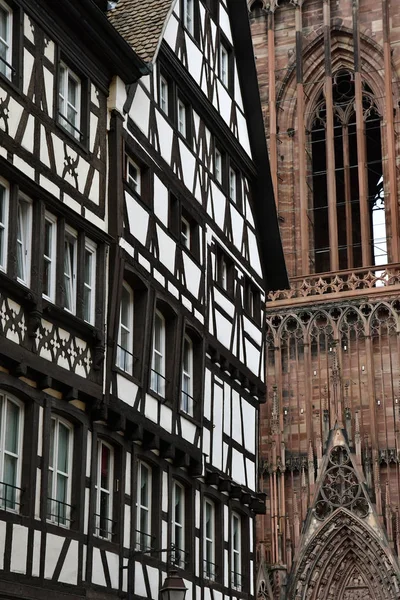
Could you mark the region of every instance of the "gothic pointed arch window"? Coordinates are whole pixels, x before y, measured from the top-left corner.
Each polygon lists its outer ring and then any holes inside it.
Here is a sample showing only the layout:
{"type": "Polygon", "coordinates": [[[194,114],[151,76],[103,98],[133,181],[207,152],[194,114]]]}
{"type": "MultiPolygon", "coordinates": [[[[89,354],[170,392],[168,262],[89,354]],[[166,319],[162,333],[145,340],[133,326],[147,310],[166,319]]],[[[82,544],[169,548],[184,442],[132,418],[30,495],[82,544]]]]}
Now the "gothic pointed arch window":
{"type": "Polygon", "coordinates": [[[340,270],[388,263],[381,133],[381,118],[371,88],[364,81],[362,86],[363,131],[357,133],[355,75],[350,70],[339,70],[334,74],[332,86],[333,106],[333,157],[328,162],[327,104],[323,90],[315,103],[309,134],[311,171],[308,181],[312,199],[309,213],[311,225],[311,259],[315,273],[335,270],[335,261],[340,270]],[[334,183],[335,191],[335,206],[329,210],[329,188],[334,183]],[[337,220],[333,228],[331,220],[337,220]],[[334,259],[333,253],[337,253],[337,260],[334,259]],[[360,181],[364,182],[361,190],[360,181]]]}

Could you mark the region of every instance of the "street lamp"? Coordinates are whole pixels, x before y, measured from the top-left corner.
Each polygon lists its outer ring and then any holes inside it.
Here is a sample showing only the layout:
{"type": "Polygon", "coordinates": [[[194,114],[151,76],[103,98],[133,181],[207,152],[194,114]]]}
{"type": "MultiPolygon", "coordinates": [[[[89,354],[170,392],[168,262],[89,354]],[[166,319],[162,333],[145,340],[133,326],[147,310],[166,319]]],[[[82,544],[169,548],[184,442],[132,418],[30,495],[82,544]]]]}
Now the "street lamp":
{"type": "Polygon", "coordinates": [[[163,586],[160,590],[160,600],[184,600],[186,595],[187,589],[182,578],[178,575],[176,571],[172,570],[168,574],[164,582],[163,586]]]}

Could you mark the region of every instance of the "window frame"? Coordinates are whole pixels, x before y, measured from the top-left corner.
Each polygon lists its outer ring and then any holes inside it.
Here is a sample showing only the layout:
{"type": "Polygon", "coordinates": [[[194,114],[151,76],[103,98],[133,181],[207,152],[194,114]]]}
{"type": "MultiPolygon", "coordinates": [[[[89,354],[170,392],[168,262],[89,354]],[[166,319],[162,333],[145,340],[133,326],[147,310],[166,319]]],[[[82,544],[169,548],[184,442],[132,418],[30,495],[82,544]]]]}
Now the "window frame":
{"type": "MultiPolygon", "coordinates": [[[[3,221],[0,220],[0,261],[3,255],[4,260],[0,264],[0,271],[7,272],[8,250],[9,219],[10,193],[10,186],[9,182],[4,179],[0,177],[0,186],[4,191],[1,200],[3,203],[3,221]]],[[[1,210],[0,212],[0,218],[1,220],[1,210]]]]}
{"type": "Polygon", "coordinates": [[[243,590],[243,583],[242,579],[243,575],[242,560],[242,549],[241,545],[242,541],[242,531],[241,533],[242,521],[241,516],[236,512],[231,512],[231,525],[230,529],[231,537],[231,563],[230,584],[232,588],[240,591],[243,590]],[[238,544],[235,546],[235,519],[238,523],[237,530],[238,544]],[[238,570],[234,567],[238,564],[238,570]]]}
{"type": "Polygon", "coordinates": [[[177,129],[180,134],[186,139],[187,138],[188,130],[187,122],[188,116],[188,107],[179,95],[177,97],[177,129]],[[183,121],[181,118],[180,111],[183,110],[183,121]]]}
{"type": "Polygon", "coordinates": [[[220,184],[221,186],[223,183],[223,157],[222,153],[219,148],[215,145],[214,154],[214,175],[216,182],[220,184]],[[219,170],[218,168],[217,163],[218,162],[219,162],[219,170]]]}
{"type": "Polygon", "coordinates": [[[23,403],[12,395],[9,394],[3,390],[0,390],[0,414],[1,418],[0,429],[0,486],[1,490],[0,509],[10,511],[16,513],[20,513],[21,503],[21,485],[23,452],[23,445],[25,418],[25,408],[23,403]],[[9,402],[17,406],[19,410],[18,425],[17,453],[5,449],[6,439],[6,431],[8,431],[8,424],[7,403],[9,402]],[[16,459],[16,466],[14,484],[8,484],[4,481],[5,469],[5,457],[6,455],[16,459]],[[11,486],[16,490],[15,497],[11,500],[15,507],[8,507],[7,504],[10,501],[7,497],[7,486],[11,486]],[[4,492],[3,486],[6,486],[4,492]]]}
{"type": "Polygon", "coordinates": [[[58,66],[57,97],[57,121],[64,131],[65,131],[77,141],[82,142],[83,138],[82,97],[83,84],[82,79],[64,60],[60,59],[58,66]],[[76,93],[77,101],[75,106],[68,100],[69,92],[69,76],[77,84],[76,93]],[[69,104],[76,113],[76,120],[75,124],[70,121],[68,117],[68,110],[69,104]],[[66,108],[66,112],[62,112],[60,98],[66,108]],[[65,90],[65,83],[68,84],[65,90]],[[62,85],[63,88],[61,93],[62,85]]]}
{"type": "Polygon", "coordinates": [[[229,167],[228,178],[228,187],[229,199],[236,205],[238,205],[238,175],[235,169],[231,166],[229,167]]]}
{"type": "Polygon", "coordinates": [[[182,352],[181,377],[180,408],[180,410],[184,413],[192,417],[194,416],[194,399],[193,395],[194,379],[194,346],[193,341],[189,335],[186,332],[183,339],[182,352]],[[189,369],[185,371],[185,345],[188,344],[190,352],[189,359],[189,369]],[[185,377],[188,378],[189,385],[188,390],[185,389],[185,377]],[[184,398],[186,395],[186,408],[184,398]]]}
{"type": "Polygon", "coordinates": [[[76,305],[77,283],[77,265],[78,243],[78,232],[66,224],[64,231],[64,244],[63,277],[64,291],[63,308],[70,314],[76,315],[76,305]],[[67,275],[65,271],[65,261],[66,243],[72,243],[73,239],[74,256],[70,265],[71,269],[70,282],[70,288],[72,309],[65,306],[67,294],[67,287],[65,283],[65,279],[67,275]]]}
{"type": "Polygon", "coordinates": [[[203,578],[212,581],[216,581],[217,576],[216,571],[216,522],[216,510],[215,503],[209,498],[205,496],[203,507],[204,510],[203,515],[204,520],[203,523],[203,578]],[[207,504],[211,509],[211,514],[212,528],[211,537],[207,535],[207,504]],[[211,560],[209,560],[208,551],[208,544],[211,544],[211,560]],[[213,565],[210,571],[209,565],[213,565]]]}
{"type": "Polygon", "coordinates": [[[176,480],[173,480],[171,515],[171,548],[173,555],[171,562],[176,566],[184,569],[186,564],[185,556],[186,554],[186,548],[185,537],[186,533],[185,522],[186,500],[186,489],[183,484],[182,484],[176,480]],[[181,505],[180,510],[181,522],[176,521],[176,513],[175,509],[176,503],[176,488],[180,489],[181,497],[180,495],[181,505]],[[176,545],[176,526],[178,526],[182,543],[182,547],[176,545]],[[184,556],[182,560],[181,555],[182,552],[184,556]]]}
{"type": "Polygon", "coordinates": [[[217,247],[216,256],[216,280],[220,288],[229,296],[233,296],[234,286],[234,264],[232,260],[222,248],[217,247]]]}
{"type": "Polygon", "coordinates": [[[83,298],[83,319],[87,324],[95,325],[96,288],[97,260],[97,245],[90,238],[85,238],[84,251],[84,258],[82,272],[83,298]],[[87,251],[91,256],[91,267],[90,282],[86,282],[86,255],[87,251]],[[89,310],[89,318],[87,319],[85,314],[86,310],[86,290],[89,290],[90,295],[89,310]]]}
{"type": "Polygon", "coordinates": [[[32,246],[32,232],[33,214],[32,201],[23,194],[20,193],[18,197],[17,206],[17,230],[16,235],[17,271],[17,281],[23,285],[29,287],[31,278],[32,246]],[[19,240],[19,234],[18,234],[20,222],[20,216],[21,202],[25,205],[25,210],[26,212],[24,216],[25,224],[25,233],[21,236],[22,240],[19,240]],[[19,267],[18,264],[18,247],[20,244],[21,250],[22,264],[24,272],[22,278],[18,274],[19,267]]]}
{"type": "Polygon", "coordinates": [[[170,97],[169,99],[170,91],[170,83],[166,77],[160,72],[159,81],[159,106],[161,111],[167,116],[169,116],[169,111],[170,97]],[[166,95],[162,94],[164,89],[166,91],[166,95]]]}
{"type": "Polygon", "coordinates": [[[160,397],[165,398],[166,396],[166,337],[167,333],[166,328],[166,318],[160,310],[156,309],[154,317],[152,337],[152,347],[151,366],[150,389],[160,397]],[[158,318],[162,325],[160,338],[161,342],[162,351],[155,348],[156,334],[156,324],[158,318]],[[156,361],[155,356],[161,357],[161,372],[159,372],[154,368],[156,361]],[[162,385],[160,390],[159,381],[160,376],[162,380],[162,385]]]}
{"type": "Polygon", "coordinates": [[[195,0],[183,0],[182,4],[183,24],[188,33],[193,37],[195,33],[195,0]],[[189,5],[191,8],[190,15],[188,9],[189,5]],[[188,16],[190,16],[190,22],[188,20],[188,16]]]}
{"type": "Polygon", "coordinates": [[[141,195],[142,187],[142,171],[138,164],[129,156],[127,154],[126,165],[126,180],[131,189],[139,196],[141,195]],[[130,165],[136,170],[137,176],[136,181],[134,177],[130,177],[129,170],[130,165]]]}
{"type": "MultiPolygon", "coordinates": [[[[133,342],[134,320],[134,292],[131,286],[125,281],[122,282],[122,290],[120,303],[117,347],[116,366],[123,371],[131,375],[133,372],[133,342]],[[123,295],[124,289],[129,296],[128,313],[128,323],[130,327],[122,323],[121,319],[122,313],[122,307],[123,295]],[[126,354],[129,354],[132,358],[130,366],[126,369],[119,358],[123,356],[122,351],[126,354]],[[122,339],[122,328],[128,335],[128,345],[130,349],[123,347],[121,343],[122,339]]],[[[123,364],[127,364],[125,360],[123,364]]]]}
{"type": "Polygon", "coordinates": [[[7,15],[7,27],[9,39],[4,39],[0,38],[0,44],[7,45],[5,62],[0,58],[0,67],[4,65],[4,72],[0,69],[0,74],[6,78],[7,80],[12,81],[14,72],[14,68],[12,64],[13,55],[14,47],[14,11],[4,0],[0,0],[0,6],[4,11],[7,15]]]}
{"type": "Polygon", "coordinates": [[[46,518],[47,522],[66,528],[70,528],[72,507],[71,505],[73,470],[73,456],[74,434],[74,427],[70,422],[56,414],[52,414],[50,421],[49,454],[48,472],[47,501],[47,513],[46,518]],[[55,472],[57,476],[59,469],[54,467],[58,461],[58,456],[59,448],[57,443],[57,453],[55,452],[56,444],[55,440],[59,438],[59,428],[60,424],[69,431],[68,446],[68,466],[69,468],[67,472],[60,472],[67,480],[67,491],[64,497],[64,501],[60,501],[56,498],[58,486],[57,481],[57,477],[54,477],[55,472]],[[65,523],[60,522],[60,518],[58,514],[58,521],[55,520],[56,514],[49,514],[49,503],[60,502],[67,506],[66,515],[70,515],[64,517],[65,523]],[[53,439],[54,443],[53,452],[53,467],[50,466],[50,458],[51,454],[50,445],[52,441],[52,422],[54,421],[57,427],[57,437],[55,434],[53,439]],[[53,472],[51,490],[51,496],[49,496],[49,471],[53,472]]]}
{"type": "Polygon", "coordinates": [[[55,302],[56,290],[57,251],[57,219],[54,215],[47,211],[45,211],[43,236],[44,240],[43,261],[42,286],[42,297],[47,300],[53,303],[55,302]],[[52,233],[50,243],[50,255],[46,256],[46,223],[50,224],[52,233]],[[49,264],[50,266],[48,270],[50,283],[48,288],[49,294],[46,294],[43,290],[45,275],[46,272],[45,263],[49,264]]]}
{"type": "Polygon", "coordinates": [[[136,538],[135,545],[137,550],[140,551],[145,552],[151,549],[153,540],[152,531],[152,505],[153,483],[153,469],[149,464],[142,460],[138,460],[137,465],[137,478],[136,501],[136,538]],[[142,505],[141,501],[142,479],[142,468],[147,472],[147,492],[148,506],[142,505]],[[145,510],[147,514],[147,530],[143,531],[141,528],[141,510],[145,510]],[[144,547],[143,543],[143,539],[150,539],[150,544],[144,547]]]}
{"type": "Polygon", "coordinates": [[[114,447],[100,438],[97,441],[97,456],[96,473],[95,492],[96,496],[95,511],[95,522],[94,535],[99,538],[111,541],[116,533],[113,530],[116,522],[112,519],[114,507],[115,453],[114,447]],[[102,449],[103,446],[107,448],[110,452],[109,457],[110,464],[109,471],[109,489],[101,487],[102,449]],[[105,492],[108,496],[108,506],[107,515],[105,518],[106,522],[111,524],[111,528],[109,530],[108,525],[102,529],[101,522],[102,517],[101,512],[101,495],[105,492]],[[103,529],[105,530],[105,535],[100,534],[103,529]]]}

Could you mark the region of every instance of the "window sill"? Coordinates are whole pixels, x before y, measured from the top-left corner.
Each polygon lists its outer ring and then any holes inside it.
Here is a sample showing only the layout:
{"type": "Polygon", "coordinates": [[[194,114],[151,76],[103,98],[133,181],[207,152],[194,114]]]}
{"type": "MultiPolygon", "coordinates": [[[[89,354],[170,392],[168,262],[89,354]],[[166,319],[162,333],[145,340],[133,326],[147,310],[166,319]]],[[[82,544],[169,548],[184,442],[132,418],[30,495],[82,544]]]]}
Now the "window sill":
{"type": "Polygon", "coordinates": [[[141,379],[137,378],[135,375],[123,370],[118,365],[114,365],[114,366],[113,370],[118,374],[122,376],[128,380],[134,383],[139,386],[142,386],[142,382],[141,379]]]}
{"type": "MultiPolygon", "coordinates": [[[[83,154],[88,157],[90,153],[87,142],[82,142],[76,138],[73,134],[69,133],[67,129],[63,127],[61,123],[57,119],[55,120],[58,131],[63,133],[62,137],[71,145],[75,146],[74,150],[79,150],[81,154],[83,154]]],[[[88,133],[86,133],[82,136],[86,141],[88,138],[88,133]]]]}
{"type": "Polygon", "coordinates": [[[197,427],[201,427],[201,424],[199,420],[196,416],[192,416],[185,412],[183,409],[179,408],[177,412],[181,415],[180,416],[186,419],[197,427]]]}
{"type": "Polygon", "coordinates": [[[75,315],[56,305],[44,299],[43,300],[43,317],[51,319],[55,324],[66,327],[74,333],[82,337],[86,341],[94,343],[99,343],[102,339],[100,331],[92,325],[80,319],[75,315]]]}

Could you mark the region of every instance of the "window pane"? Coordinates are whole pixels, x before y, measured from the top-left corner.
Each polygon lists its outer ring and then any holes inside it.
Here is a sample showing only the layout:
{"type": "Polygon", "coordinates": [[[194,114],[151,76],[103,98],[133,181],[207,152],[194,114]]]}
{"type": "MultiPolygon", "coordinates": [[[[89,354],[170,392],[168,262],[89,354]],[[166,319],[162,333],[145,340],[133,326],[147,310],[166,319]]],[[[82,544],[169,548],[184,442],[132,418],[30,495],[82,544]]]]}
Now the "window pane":
{"type": "Polygon", "coordinates": [[[68,78],[68,102],[72,104],[73,107],[76,107],[77,101],[77,84],[75,80],[70,76],[68,78]]]}
{"type": "Polygon", "coordinates": [[[55,420],[51,419],[50,439],[49,454],[49,467],[53,467],[54,465],[54,451],[55,431],[55,420]]]}
{"type": "Polygon", "coordinates": [[[58,452],[57,469],[64,473],[68,473],[69,466],[68,463],[69,439],[69,429],[59,422],[58,437],[58,452]]]}
{"type": "Polygon", "coordinates": [[[6,431],[5,434],[5,450],[12,453],[17,454],[18,452],[19,422],[19,418],[20,410],[18,406],[13,402],[7,401],[6,431]]]}
{"type": "Polygon", "coordinates": [[[147,507],[149,506],[149,476],[147,468],[143,465],[141,465],[141,485],[140,498],[140,502],[142,506],[147,507]]]}
{"type": "Polygon", "coordinates": [[[105,489],[110,489],[110,463],[111,453],[109,448],[105,445],[101,443],[101,487],[105,489]]]}
{"type": "Polygon", "coordinates": [[[155,320],[154,346],[154,347],[158,352],[163,353],[163,343],[162,345],[163,339],[163,321],[161,317],[156,313],[155,320]]]}
{"type": "Polygon", "coordinates": [[[6,454],[4,457],[4,471],[3,480],[5,484],[9,484],[3,486],[6,508],[15,509],[16,493],[15,487],[17,482],[17,458],[6,454]]]}
{"type": "Polygon", "coordinates": [[[9,15],[7,11],[0,5],[0,36],[2,40],[7,41],[8,39],[8,23],[9,15]]]}
{"type": "Polygon", "coordinates": [[[129,291],[124,287],[122,288],[121,309],[121,322],[125,327],[129,329],[129,322],[130,304],[131,300],[129,291]]]}

